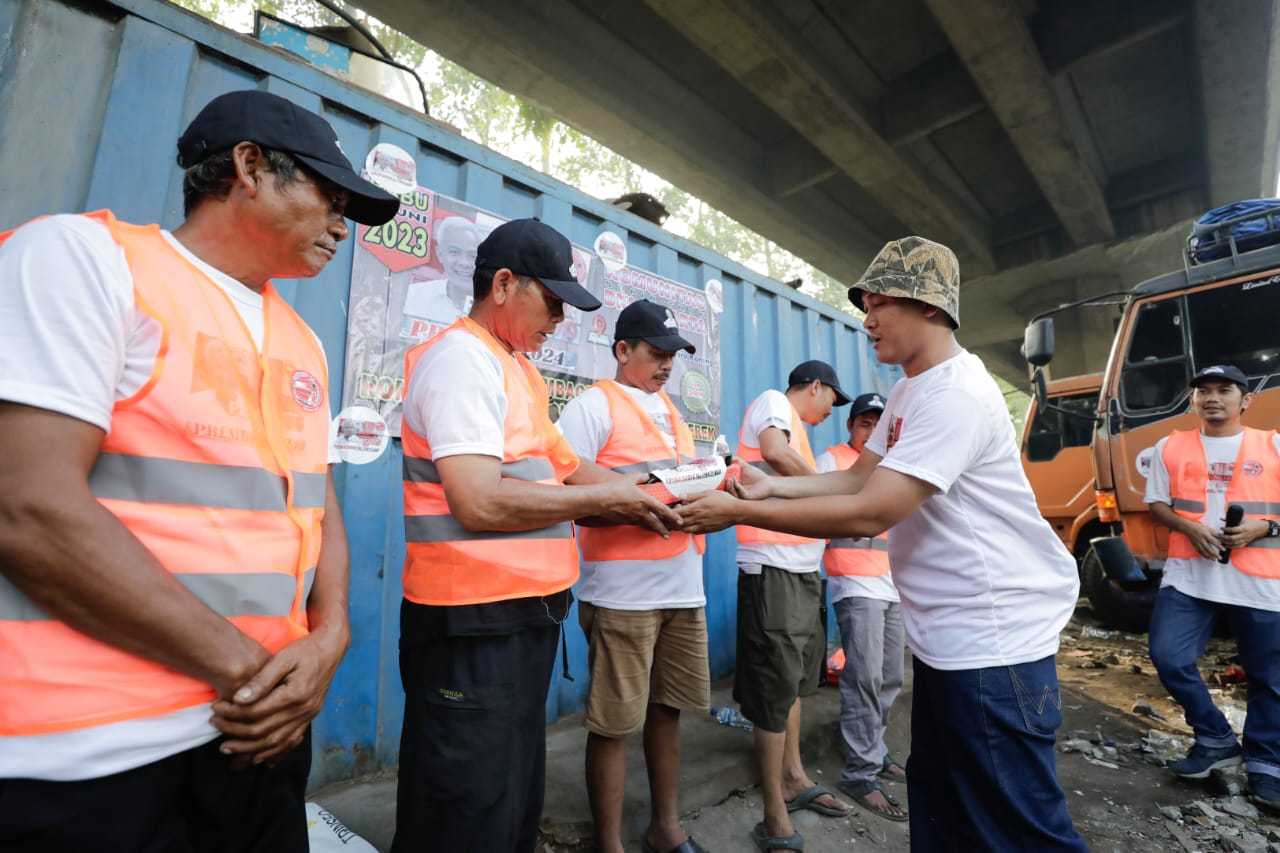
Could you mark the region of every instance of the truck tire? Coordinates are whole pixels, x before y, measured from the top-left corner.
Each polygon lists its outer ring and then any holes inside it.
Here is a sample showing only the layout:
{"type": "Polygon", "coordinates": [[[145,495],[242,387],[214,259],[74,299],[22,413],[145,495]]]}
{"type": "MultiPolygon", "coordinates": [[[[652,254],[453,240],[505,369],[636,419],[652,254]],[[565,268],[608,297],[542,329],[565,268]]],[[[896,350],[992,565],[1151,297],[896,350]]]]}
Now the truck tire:
{"type": "Polygon", "coordinates": [[[1158,587],[1157,580],[1137,589],[1126,589],[1111,581],[1106,575],[1100,559],[1091,548],[1086,555],[1081,567],[1081,591],[1088,598],[1094,614],[1105,627],[1135,633],[1145,633],[1148,629],[1158,587]]]}

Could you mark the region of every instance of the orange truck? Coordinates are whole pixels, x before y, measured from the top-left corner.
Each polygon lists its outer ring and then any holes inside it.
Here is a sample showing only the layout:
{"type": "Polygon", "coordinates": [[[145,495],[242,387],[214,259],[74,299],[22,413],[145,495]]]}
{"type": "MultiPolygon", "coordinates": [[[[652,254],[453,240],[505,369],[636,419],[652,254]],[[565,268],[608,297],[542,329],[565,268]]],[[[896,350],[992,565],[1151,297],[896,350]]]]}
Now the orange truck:
{"type": "Polygon", "coordinates": [[[1082,589],[1097,616],[1110,627],[1145,631],[1167,551],[1168,530],[1151,518],[1144,500],[1146,477],[1156,442],[1174,430],[1198,427],[1198,419],[1189,409],[1188,379],[1199,369],[1216,364],[1234,364],[1248,376],[1255,399],[1243,418],[1247,425],[1271,430],[1280,425],[1280,209],[1267,212],[1262,235],[1243,239],[1237,233],[1258,213],[1193,227],[1182,269],[1145,281],[1128,291],[1091,297],[1038,315],[1027,326],[1022,353],[1033,368],[1034,405],[1024,437],[1024,460],[1044,514],[1081,561],[1082,589]],[[1053,357],[1053,314],[1120,302],[1122,313],[1105,371],[1098,377],[1077,377],[1046,383],[1044,368],[1053,357]],[[1087,454],[1090,463],[1082,477],[1074,454],[1087,454]],[[1088,406],[1088,394],[1097,394],[1096,406],[1088,406]]]}
{"type": "Polygon", "coordinates": [[[1090,447],[1093,435],[1093,416],[1097,409],[1103,374],[1096,373],[1054,380],[1047,384],[1046,399],[1054,408],[1043,408],[1033,398],[1026,415],[1022,441],[1022,461],[1024,470],[1036,496],[1041,513],[1078,562],[1083,562],[1093,538],[1110,534],[1109,527],[1100,521],[1094,495],[1095,485],[1090,447]],[[1063,408],[1077,412],[1081,417],[1065,416],[1058,410],[1063,408]]]}

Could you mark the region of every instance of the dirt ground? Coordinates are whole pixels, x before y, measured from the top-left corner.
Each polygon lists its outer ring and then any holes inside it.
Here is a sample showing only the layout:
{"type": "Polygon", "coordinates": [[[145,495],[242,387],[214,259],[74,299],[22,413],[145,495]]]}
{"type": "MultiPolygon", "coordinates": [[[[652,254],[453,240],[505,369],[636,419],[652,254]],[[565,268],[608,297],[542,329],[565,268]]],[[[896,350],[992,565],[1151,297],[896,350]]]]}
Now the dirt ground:
{"type": "MultiPolygon", "coordinates": [[[[1155,676],[1146,653],[1146,636],[1103,632],[1084,603],[1063,633],[1059,664],[1064,720],[1058,739],[1058,771],[1074,821],[1092,850],[1118,853],[1238,851],[1280,853],[1280,819],[1264,817],[1243,795],[1244,774],[1217,775],[1204,783],[1184,783],[1170,776],[1163,763],[1184,754],[1191,743],[1179,709],[1170,701],[1155,676]]],[[[683,750],[681,793],[685,827],[708,851],[752,851],[749,833],[762,814],[748,732],[720,725],[707,715],[687,715],[681,725],[683,750]]],[[[585,734],[579,718],[567,718],[548,728],[547,790],[540,853],[576,853],[592,849],[590,816],[582,780],[585,734]]],[[[389,848],[394,821],[394,770],[317,792],[314,798],[382,852],[389,848]]],[[[908,828],[854,809],[847,818],[832,819],[805,812],[795,817],[810,853],[868,849],[908,851],[908,828]]],[[[810,773],[819,783],[837,780],[843,757],[838,733],[839,691],[826,687],[804,705],[802,749],[810,773]]],[[[1215,639],[1202,661],[1202,671],[1236,727],[1243,721],[1244,686],[1232,682],[1233,643],[1215,639]]],[[[628,851],[638,850],[648,815],[648,793],[641,748],[632,744],[626,785],[624,840],[628,851]]],[[[909,682],[895,708],[887,739],[891,750],[902,760],[910,753],[909,728],[911,689],[909,682]]],[[[730,702],[727,682],[713,688],[713,705],[730,702]]],[[[905,801],[905,785],[893,785],[889,790],[905,801]]]]}

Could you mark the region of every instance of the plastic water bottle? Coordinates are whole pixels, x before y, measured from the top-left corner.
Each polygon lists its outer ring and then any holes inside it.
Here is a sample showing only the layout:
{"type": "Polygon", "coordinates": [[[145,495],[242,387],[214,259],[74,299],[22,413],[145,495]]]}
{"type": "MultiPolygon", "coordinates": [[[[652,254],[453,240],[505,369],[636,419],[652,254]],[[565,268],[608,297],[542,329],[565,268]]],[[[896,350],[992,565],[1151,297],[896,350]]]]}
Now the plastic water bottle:
{"type": "Polygon", "coordinates": [[[712,707],[709,713],[719,724],[750,731],[754,730],[754,725],[742,715],[736,708],[729,706],[712,707]]]}

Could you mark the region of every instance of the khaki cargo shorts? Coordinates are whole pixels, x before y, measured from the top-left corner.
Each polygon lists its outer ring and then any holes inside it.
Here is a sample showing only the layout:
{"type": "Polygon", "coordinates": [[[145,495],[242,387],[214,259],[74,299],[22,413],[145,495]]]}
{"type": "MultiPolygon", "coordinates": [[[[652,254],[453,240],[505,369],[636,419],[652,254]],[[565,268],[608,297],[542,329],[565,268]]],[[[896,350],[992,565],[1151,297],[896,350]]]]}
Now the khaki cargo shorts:
{"type": "Polygon", "coordinates": [[[704,607],[633,611],[602,608],[579,602],[579,620],[589,643],[590,683],[584,725],[590,732],[609,738],[621,737],[642,729],[648,704],[659,704],[679,710],[707,710],[710,700],[706,621],[704,607]]]}

